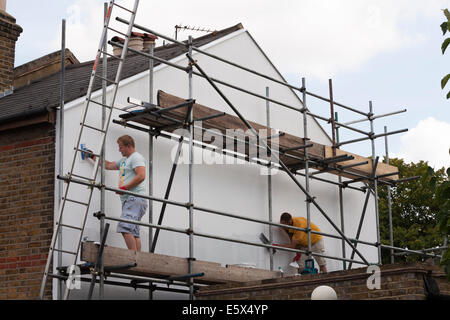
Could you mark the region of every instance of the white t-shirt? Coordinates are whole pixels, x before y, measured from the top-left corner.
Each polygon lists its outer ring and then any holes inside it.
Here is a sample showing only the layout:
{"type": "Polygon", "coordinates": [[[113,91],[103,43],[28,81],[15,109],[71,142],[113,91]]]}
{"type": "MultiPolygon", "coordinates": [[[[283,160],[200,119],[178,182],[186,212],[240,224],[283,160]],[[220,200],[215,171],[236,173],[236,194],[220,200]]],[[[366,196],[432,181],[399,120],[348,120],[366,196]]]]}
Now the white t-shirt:
{"type": "MultiPolygon", "coordinates": [[[[136,175],[134,169],[137,167],[142,166],[146,167],[145,159],[142,155],[135,151],[135,152],[128,157],[129,158],[124,157],[117,161],[116,160],[116,164],[119,169],[119,177],[122,181],[122,185],[128,184],[136,175]]],[[[139,184],[135,187],[128,190],[135,193],[146,194],[145,180],[139,184]]],[[[124,194],[120,195],[121,201],[125,201],[131,195],[124,194]]]]}

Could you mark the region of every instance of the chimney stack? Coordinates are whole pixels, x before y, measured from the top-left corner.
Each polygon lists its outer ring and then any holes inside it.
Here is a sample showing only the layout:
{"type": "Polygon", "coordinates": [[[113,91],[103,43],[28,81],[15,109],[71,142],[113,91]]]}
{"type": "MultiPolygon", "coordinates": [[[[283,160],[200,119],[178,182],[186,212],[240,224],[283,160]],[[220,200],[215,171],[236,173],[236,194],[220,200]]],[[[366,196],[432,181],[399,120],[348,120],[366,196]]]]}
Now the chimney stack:
{"type": "Polygon", "coordinates": [[[0,43],[3,43],[0,47],[0,61],[2,62],[0,65],[0,97],[10,94],[13,90],[14,74],[15,46],[17,39],[23,30],[16,22],[15,18],[5,12],[6,6],[6,0],[0,0],[0,43]]]}
{"type": "MultiPolygon", "coordinates": [[[[159,38],[151,34],[146,33],[142,33],[132,32],[129,42],[128,47],[138,51],[142,51],[147,52],[149,51],[150,43],[155,43],[155,40],[159,38]]],[[[113,55],[120,57],[122,53],[122,48],[117,46],[113,46],[113,55]]],[[[119,43],[123,45],[125,41],[124,39],[116,36],[111,39],[111,41],[119,43]]]]}

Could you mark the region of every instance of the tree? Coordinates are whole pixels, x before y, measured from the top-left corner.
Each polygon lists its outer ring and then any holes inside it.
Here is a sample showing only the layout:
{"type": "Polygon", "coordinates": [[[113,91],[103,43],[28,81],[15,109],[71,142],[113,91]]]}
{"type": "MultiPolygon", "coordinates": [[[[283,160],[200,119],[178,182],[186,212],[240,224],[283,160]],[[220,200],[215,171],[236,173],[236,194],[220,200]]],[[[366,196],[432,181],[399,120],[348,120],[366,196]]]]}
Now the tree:
{"type": "MultiPolygon", "coordinates": [[[[433,187],[433,180],[436,187],[442,184],[448,178],[443,168],[430,174],[428,163],[423,161],[407,164],[401,159],[394,158],[389,160],[390,164],[398,168],[400,177],[421,176],[421,179],[400,183],[395,187],[391,188],[393,232],[394,236],[394,246],[414,250],[420,250],[442,246],[444,237],[441,231],[439,221],[441,209],[441,200],[436,195],[436,191],[433,187]]],[[[386,186],[378,186],[379,201],[380,235],[382,244],[390,245],[387,195],[387,190],[386,186]]],[[[425,259],[418,255],[405,255],[403,256],[396,256],[396,262],[405,261],[421,261],[425,259]]],[[[382,250],[382,263],[390,263],[390,250],[382,250]]]]}
{"type": "MultiPolygon", "coordinates": [[[[430,166],[428,169],[428,173],[431,177],[430,186],[433,191],[435,195],[435,200],[439,207],[437,216],[439,231],[443,234],[448,236],[450,232],[450,166],[446,171],[447,175],[447,179],[441,182],[435,175],[434,171],[430,166]]],[[[450,282],[450,251],[448,248],[444,253],[442,258],[441,265],[445,267],[447,278],[450,282]]]]}
{"type": "MultiPolygon", "coordinates": [[[[439,221],[439,225],[440,231],[447,235],[450,233],[450,184],[449,180],[450,174],[450,168],[448,168],[446,172],[447,172],[447,181],[439,183],[435,180],[431,181],[431,187],[435,189],[436,197],[440,204],[439,221]]],[[[450,250],[447,249],[443,255],[443,258],[441,264],[445,266],[447,278],[450,282],[450,250]]],[[[443,12],[447,20],[442,23],[440,26],[444,36],[448,30],[450,32],[450,13],[448,9],[444,9],[443,12]]],[[[450,38],[446,38],[443,42],[441,48],[443,55],[450,43],[450,38]]],[[[445,86],[450,78],[450,74],[447,74],[441,81],[441,87],[443,90],[445,86]]],[[[430,167],[429,174],[433,174],[434,172],[430,167]]],[[[447,99],[450,99],[450,91],[447,94],[447,99]]]]}
{"type": "MultiPolygon", "coordinates": [[[[443,33],[444,36],[448,30],[449,32],[450,30],[450,13],[448,9],[444,9],[443,11],[447,21],[443,22],[440,26],[443,33]]],[[[441,46],[442,54],[444,54],[446,50],[450,43],[450,38],[446,38],[443,42],[441,46]]],[[[442,78],[441,83],[441,87],[443,90],[450,78],[450,74],[447,74],[446,76],[442,78]]],[[[447,99],[449,99],[450,97],[450,90],[447,94],[447,99]]]]}

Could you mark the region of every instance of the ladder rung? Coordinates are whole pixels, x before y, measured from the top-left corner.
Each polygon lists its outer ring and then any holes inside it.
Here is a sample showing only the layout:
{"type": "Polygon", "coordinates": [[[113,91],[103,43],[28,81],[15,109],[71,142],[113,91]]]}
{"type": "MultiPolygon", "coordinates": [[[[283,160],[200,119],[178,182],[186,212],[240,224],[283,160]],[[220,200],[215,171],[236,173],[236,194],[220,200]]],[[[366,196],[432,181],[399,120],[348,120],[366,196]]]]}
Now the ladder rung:
{"type": "Polygon", "coordinates": [[[88,206],[88,204],[83,202],[67,198],[62,197],[64,198],[61,199],[71,202],[76,203],[81,205],[88,206]]]}
{"type": "Polygon", "coordinates": [[[89,128],[93,130],[99,131],[100,132],[105,133],[105,130],[91,126],[86,124],[81,123],[79,124],[85,127],[89,128]]]}
{"type": "Polygon", "coordinates": [[[122,9],[131,13],[135,13],[133,11],[129,9],[118,4],[114,3],[114,6],[116,6],[122,9]]]}
{"type": "Polygon", "coordinates": [[[123,60],[122,58],[109,53],[105,51],[101,50],[100,52],[106,55],[119,60],[123,60]]]}
{"type": "Polygon", "coordinates": [[[101,79],[110,83],[116,84],[115,80],[111,80],[103,77],[96,74],[95,77],[101,79]]]}
{"type": "Polygon", "coordinates": [[[68,254],[77,255],[78,253],[65,250],[54,248],[50,248],[54,251],[60,252],[68,254]]]}
{"type": "Polygon", "coordinates": [[[128,35],[122,32],[110,27],[106,27],[109,29],[114,32],[118,33],[128,38],[128,35]]]}
{"type": "Polygon", "coordinates": [[[69,225],[63,224],[59,224],[60,227],[65,227],[78,230],[82,231],[83,230],[82,228],[69,225]]]}
{"type": "MultiPolygon", "coordinates": [[[[73,149],[84,153],[85,153],[96,156],[97,157],[101,157],[101,156],[92,152],[89,152],[89,151],[77,148],[75,148],[73,149]]],[[[93,179],[89,179],[87,180],[91,180],[93,179]]],[[[73,173],[72,175],[74,175],[73,173]]],[[[87,179],[86,177],[85,179],[87,179]]]]}
{"type": "Polygon", "coordinates": [[[88,101],[93,103],[107,108],[112,109],[112,107],[101,103],[90,99],[88,99],[88,101]]]}

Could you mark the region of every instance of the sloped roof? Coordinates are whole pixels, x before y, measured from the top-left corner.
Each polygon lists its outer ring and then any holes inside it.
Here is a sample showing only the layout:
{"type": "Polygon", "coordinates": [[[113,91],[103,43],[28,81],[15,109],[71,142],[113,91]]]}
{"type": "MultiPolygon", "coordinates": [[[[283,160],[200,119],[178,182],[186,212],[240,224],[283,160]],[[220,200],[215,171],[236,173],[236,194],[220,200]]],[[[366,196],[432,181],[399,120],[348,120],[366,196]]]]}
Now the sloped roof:
{"type": "MultiPolygon", "coordinates": [[[[12,94],[4,97],[0,99],[0,123],[24,118],[45,113],[59,106],[60,96],[60,73],[58,73],[38,80],[28,85],[18,89],[12,94]]],[[[85,95],[86,95],[93,66],[94,60],[82,63],[73,65],[66,67],[65,78],[65,94],[64,101],[69,102],[85,95]]],[[[129,53],[125,62],[122,73],[122,80],[142,72],[149,69],[149,58],[137,54],[129,53]]],[[[193,44],[198,47],[209,43],[243,28],[242,24],[238,24],[232,27],[211,33],[201,37],[193,39],[193,44]]],[[[165,60],[169,60],[187,52],[187,48],[174,44],[156,47],[154,51],[155,56],[165,60]]],[[[119,63],[119,59],[108,58],[108,78],[113,80],[119,63]]],[[[101,89],[101,79],[95,79],[93,91],[101,89]]],[[[102,75],[101,64],[100,63],[96,74],[102,75]]],[[[155,60],[154,66],[161,64],[155,60]]]]}
{"type": "MultiPolygon", "coordinates": [[[[59,50],[41,57],[39,58],[14,68],[14,88],[17,89],[26,85],[55,73],[60,72],[61,64],[61,50],[59,50]]],[[[69,49],[65,49],[65,64],[66,66],[80,63],[73,53],[69,49]]]]}

